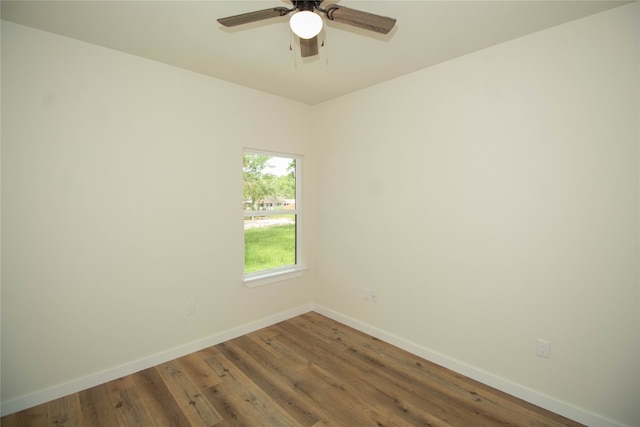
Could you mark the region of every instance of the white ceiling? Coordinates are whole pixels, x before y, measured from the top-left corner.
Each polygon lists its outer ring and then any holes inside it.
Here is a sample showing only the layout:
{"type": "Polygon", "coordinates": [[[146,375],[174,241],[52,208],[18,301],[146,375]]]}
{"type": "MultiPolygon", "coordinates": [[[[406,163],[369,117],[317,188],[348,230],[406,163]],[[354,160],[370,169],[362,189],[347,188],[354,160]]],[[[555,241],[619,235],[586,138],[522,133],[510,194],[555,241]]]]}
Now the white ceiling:
{"type": "MultiPolygon", "coordinates": [[[[333,22],[327,22],[319,39],[326,41],[318,56],[302,59],[291,35],[287,16],[228,29],[216,23],[217,18],[278,6],[290,7],[291,3],[283,0],[235,1],[31,1],[1,1],[2,19],[154,60],[309,104],[315,104],[466,54],[534,32],[628,3],[628,1],[556,1],[386,1],[340,0],[341,5],[397,19],[396,27],[386,36],[333,22]]],[[[338,3],[330,0],[322,4],[338,3]]]]}

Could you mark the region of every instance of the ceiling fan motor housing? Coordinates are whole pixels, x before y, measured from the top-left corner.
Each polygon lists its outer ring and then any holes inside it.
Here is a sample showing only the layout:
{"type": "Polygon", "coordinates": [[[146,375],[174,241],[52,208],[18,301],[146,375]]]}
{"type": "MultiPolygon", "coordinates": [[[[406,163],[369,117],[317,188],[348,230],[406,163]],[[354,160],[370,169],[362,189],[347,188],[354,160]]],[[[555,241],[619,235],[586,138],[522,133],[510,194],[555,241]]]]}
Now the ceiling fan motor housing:
{"type": "Polygon", "coordinates": [[[313,11],[317,9],[317,10],[324,11],[318,6],[323,2],[319,1],[300,1],[292,0],[294,7],[300,11],[313,11]]]}

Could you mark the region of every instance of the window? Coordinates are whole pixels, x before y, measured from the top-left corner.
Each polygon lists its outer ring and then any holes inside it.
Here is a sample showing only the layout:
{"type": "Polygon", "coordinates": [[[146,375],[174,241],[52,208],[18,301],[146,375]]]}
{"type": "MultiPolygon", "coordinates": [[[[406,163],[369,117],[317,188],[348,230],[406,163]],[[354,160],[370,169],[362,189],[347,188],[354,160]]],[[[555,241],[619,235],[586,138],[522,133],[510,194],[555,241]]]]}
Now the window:
{"type": "Polygon", "coordinates": [[[301,158],[296,156],[248,150],[243,152],[243,205],[244,227],[244,282],[249,286],[256,286],[287,278],[301,275],[300,238],[301,211],[300,206],[300,177],[301,158]]]}

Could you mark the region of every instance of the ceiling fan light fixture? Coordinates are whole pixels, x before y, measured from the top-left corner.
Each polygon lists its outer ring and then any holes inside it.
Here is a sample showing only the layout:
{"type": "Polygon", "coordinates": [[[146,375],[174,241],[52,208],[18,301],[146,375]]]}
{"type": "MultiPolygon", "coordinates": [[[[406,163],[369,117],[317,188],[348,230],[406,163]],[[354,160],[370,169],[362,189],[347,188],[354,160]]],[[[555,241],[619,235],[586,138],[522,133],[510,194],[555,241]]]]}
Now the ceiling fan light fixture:
{"type": "Polygon", "coordinates": [[[304,10],[295,13],[291,16],[290,23],[290,27],[295,34],[301,38],[306,39],[310,39],[318,35],[322,29],[323,23],[322,17],[312,11],[304,10]]]}

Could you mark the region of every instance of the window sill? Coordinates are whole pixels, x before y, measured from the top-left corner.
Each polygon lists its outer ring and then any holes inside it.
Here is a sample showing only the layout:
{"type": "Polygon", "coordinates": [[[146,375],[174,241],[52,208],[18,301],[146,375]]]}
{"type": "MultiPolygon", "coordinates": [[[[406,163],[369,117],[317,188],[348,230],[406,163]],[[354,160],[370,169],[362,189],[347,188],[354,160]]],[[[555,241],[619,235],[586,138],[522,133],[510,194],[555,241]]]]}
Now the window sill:
{"type": "Polygon", "coordinates": [[[307,269],[306,267],[296,266],[286,268],[262,271],[263,272],[252,273],[245,275],[243,281],[244,285],[250,288],[257,287],[302,276],[307,269]]]}

